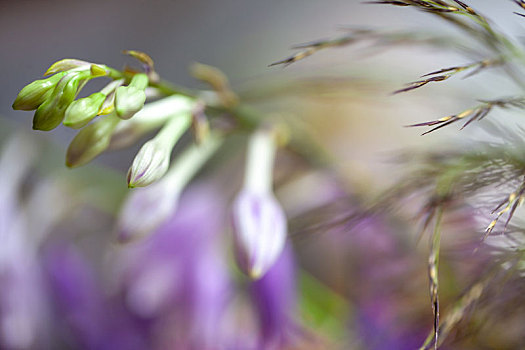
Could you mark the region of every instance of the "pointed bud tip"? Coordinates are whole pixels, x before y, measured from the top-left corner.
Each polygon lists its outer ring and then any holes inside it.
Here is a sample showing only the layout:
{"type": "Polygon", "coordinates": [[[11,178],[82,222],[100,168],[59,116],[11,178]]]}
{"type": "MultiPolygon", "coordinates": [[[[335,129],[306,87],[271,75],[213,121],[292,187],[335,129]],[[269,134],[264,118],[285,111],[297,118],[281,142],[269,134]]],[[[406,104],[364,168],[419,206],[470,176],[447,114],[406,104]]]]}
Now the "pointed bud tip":
{"type": "Polygon", "coordinates": [[[72,169],[76,168],[80,166],[80,164],[75,163],[72,159],[68,159],[66,158],[65,164],[67,168],[72,169]]]}
{"type": "Polygon", "coordinates": [[[11,107],[12,107],[13,110],[24,110],[23,106],[18,99],[18,97],[13,103],[11,107]]]}
{"type": "Polygon", "coordinates": [[[155,139],[152,139],[144,144],[135,157],[131,166],[128,171],[127,177],[128,183],[128,187],[145,187],[155,182],[164,176],[168,169],[170,163],[171,147],[167,146],[155,139]]]}
{"type": "Polygon", "coordinates": [[[97,77],[106,76],[108,73],[106,69],[102,66],[96,64],[92,64],[90,67],[90,72],[93,77],[97,77]]]}
{"type": "Polygon", "coordinates": [[[62,59],[52,64],[49,68],[44,74],[44,76],[46,76],[61,72],[69,71],[69,70],[83,66],[87,66],[91,63],[84,61],[76,59],[62,59]]]}

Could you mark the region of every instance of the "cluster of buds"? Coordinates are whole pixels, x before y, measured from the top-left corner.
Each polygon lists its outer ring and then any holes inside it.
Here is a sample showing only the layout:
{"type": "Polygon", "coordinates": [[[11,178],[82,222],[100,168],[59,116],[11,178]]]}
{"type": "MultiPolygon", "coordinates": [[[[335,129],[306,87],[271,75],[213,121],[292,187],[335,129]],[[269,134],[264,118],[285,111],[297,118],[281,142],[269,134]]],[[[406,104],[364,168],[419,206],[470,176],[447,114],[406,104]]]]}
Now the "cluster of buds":
{"type": "MultiPolygon", "coordinates": [[[[107,66],[74,59],[64,59],[53,64],[45,74],[51,77],[36,81],[23,88],[13,104],[13,109],[36,110],[32,126],[38,130],[52,130],[61,123],[67,127],[80,130],[69,145],[66,156],[66,163],[70,168],[86,164],[109,148],[118,148],[128,146],[150,131],[160,129],[157,134],[143,145],[135,157],[127,175],[128,188],[143,187],[154,184],[151,188],[135,191],[125,203],[119,223],[119,239],[126,241],[153,231],[175,211],[181,192],[201,166],[217,148],[223,138],[218,131],[211,132],[204,113],[206,104],[192,97],[183,96],[171,91],[168,96],[153,102],[146,103],[147,98],[146,89],[150,86],[160,92],[159,80],[150,57],[142,53],[129,50],[130,55],[140,60],[144,65],[144,72],[134,71],[120,71],[107,66]],[[171,167],[171,154],[177,142],[192,127],[195,134],[196,143],[180,154],[171,167]],[[97,77],[106,77],[112,80],[104,88],[86,97],[76,99],[80,91],[89,80],[97,77]],[[145,221],[142,214],[150,213],[145,221]]],[[[254,279],[262,277],[281,255],[286,239],[286,219],[283,211],[272,192],[272,174],[278,134],[275,128],[258,128],[250,139],[247,152],[247,159],[244,185],[233,206],[234,238],[237,258],[241,270],[254,279]]],[[[224,109],[232,112],[240,102],[229,87],[226,77],[216,69],[203,65],[194,65],[193,74],[210,85],[224,109]]]]}
{"type": "Polygon", "coordinates": [[[150,84],[159,78],[154,71],[151,59],[145,60],[146,55],[132,51],[127,53],[144,62],[145,72],[119,71],[104,65],[73,59],[63,59],[52,65],[45,73],[48,78],[35,81],[23,88],[13,104],[13,108],[19,110],[36,110],[33,121],[33,129],[48,131],[62,124],[67,127],[80,130],[69,145],[66,156],[66,166],[73,167],[84,165],[108,149],[128,146],[150,131],[161,128],[159,132],[152,140],[145,143],[136,156],[128,173],[128,187],[141,187],[149,185],[164,176],[168,169],[172,150],[177,142],[192,124],[192,112],[197,104],[193,98],[177,95],[169,96],[160,100],[146,104],[146,90],[150,84]],[[81,90],[89,80],[97,77],[107,77],[113,80],[103,88],[86,97],[76,99],[81,90]]]}
{"type": "MultiPolygon", "coordinates": [[[[36,110],[33,119],[33,129],[47,131],[54,129],[63,122],[67,126],[78,128],[85,125],[98,114],[102,114],[100,109],[102,105],[112,92],[109,87],[88,97],[75,101],[76,97],[88,81],[96,77],[111,76],[113,71],[107,66],[74,59],[65,59],[55,63],[45,72],[45,76],[51,75],[50,77],[32,82],[23,88],[12,105],[15,110],[36,110]]],[[[117,85],[113,84],[113,91],[117,85]]]]}

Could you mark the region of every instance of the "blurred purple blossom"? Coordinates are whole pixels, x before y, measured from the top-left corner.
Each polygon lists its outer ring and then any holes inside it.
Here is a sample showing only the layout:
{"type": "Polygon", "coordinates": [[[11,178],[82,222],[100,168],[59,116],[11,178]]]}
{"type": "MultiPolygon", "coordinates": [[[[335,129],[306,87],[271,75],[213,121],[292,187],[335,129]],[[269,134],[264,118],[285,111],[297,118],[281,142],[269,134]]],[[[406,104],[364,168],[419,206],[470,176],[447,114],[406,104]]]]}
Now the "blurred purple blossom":
{"type": "Polygon", "coordinates": [[[293,253],[290,244],[287,244],[279,258],[263,277],[258,280],[252,282],[250,288],[252,294],[253,302],[256,308],[260,326],[259,345],[260,349],[281,349],[291,345],[294,337],[297,337],[299,329],[294,318],[297,309],[296,268],[293,253]]]}
{"type": "Polygon", "coordinates": [[[232,286],[222,247],[223,220],[224,210],[214,190],[208,186],[190,190],[184,197],[177,213],[148,239],[126,247],[121,262],[122,288],[125,295],[127,305],[132,312],[145,319],[154,319],[155,327],[161,334],[162,348],[193,349],[211,349],[222,348],[217,344],[224,344],[225,340],[221,331],[221,321],[231,296],[232,286]]]}
{"type": "Polygon", "coordinates": [[[31,240],[26,229],[24,213],[20,204],[19,199],[22,184],[33,162],[36,152],[36,148],[33,142],[21,134],[16,134],[3,149],[0,159],[0,171],[2,183],[0,187],[0,283],[1,287],[0,292],[0,347],[7,349],[31,349],[38,341],[44,346],[45,320],[46,314],[45,295],[40,292],[42,288],[42,282],[36,256],[36,246],[31,240]]]}
{"type": "Polygon", "coordinates": [[[242,271],[255,279],[262,277],[271,267],[279,257],[285,244],[287,229],[286,217],[280,205],[271,193],[259,193],[250,191],[245,188],[236,198],[232,208],[233,226],[235,249],[238,264],[242,271]]]}
{"type": "Polygon", "coordinates": [[[58,310],[58,315],[64,324],[71,332],[69,341],[74,343],[69,345],[82,349],[96,350],[115,349],[130,350],[147,348],[147,341],[145,330],[140,328],[138,324],[123,307],[117,299],[111,299],[103,293],[103,289],[96,277],[92,268],[77,249],[70,244],[53,242],[46,250],[44,260],[51,292],[58,310]]]}

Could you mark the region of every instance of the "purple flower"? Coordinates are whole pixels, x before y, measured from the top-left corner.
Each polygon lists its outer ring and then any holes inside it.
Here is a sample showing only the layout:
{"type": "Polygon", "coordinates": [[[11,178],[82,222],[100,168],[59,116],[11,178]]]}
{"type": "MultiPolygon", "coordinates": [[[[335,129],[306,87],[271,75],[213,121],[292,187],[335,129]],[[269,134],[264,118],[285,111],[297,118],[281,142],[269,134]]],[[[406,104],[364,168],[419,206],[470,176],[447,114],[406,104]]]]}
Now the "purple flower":
{"type": "Polygon", "coordinates": [[[383,297],[377,296],[358,305],[357,320],[358,331],[367,349],[374,350],[392,349],[393,350],[416,349],[420,347],[428,333],[427,325],[409,325],[399,321],[399,301],[391,297],[383,297]]]}
{"type": "Polygon", "coordinates": [[[252,299],[257,311],[260,332],[259,343],[261,349],[280,349],[290,345],[294,336],[298,329],[293,319],[297,306],[297,300],[295,270],[294,258],[291,246],[287,244],[279,258],[263,277],[258,280],[252,282],[251,287],[252,299]]]}
{"type": "Polygon", "coordinates": [[[42,344],[42,338],[45,331],[44,321],[45,315],[45,302],[40,292],[42,288],[40,272],[36,259],[36,248],[28,238],[23,213],[18,198],[23,179],[32,163],[35,153],[35,145],[23,135],[16,134],[6,145],[0,158],[0,171],[2,183],[0,187],[0,313],[0,348],[13,349],[26,349],[33,348],[38,341],[42,344]]]}
{"type": "Polygon", "coordinates": [[[62,243],[55,243],[47,248],[44,255],[44,263],[47,272],[50,288],[60,317],[63,321],[62,328],[69,329],[77,346],[86,349],[101,350],[109,349],[136,350],[148,348],[145,333],[122,307],[118,300],[110,300],[104,293],[91,267],[73,245],[62,243]]]}
{"type": "Polygon", "coordinates": [[[215,193],[209,186],[196,189],[192,189],[182,197],[178,211],[148,239],[126,247],[121,262],[122,289],[129,309],[141,318],[153,320],[160,335],[161,348],[180,349],[219,349],[225,341],[221,322],[230,296],[231,284],[225,258],[222,253],[221,238],[224,210],[215,193]]]}

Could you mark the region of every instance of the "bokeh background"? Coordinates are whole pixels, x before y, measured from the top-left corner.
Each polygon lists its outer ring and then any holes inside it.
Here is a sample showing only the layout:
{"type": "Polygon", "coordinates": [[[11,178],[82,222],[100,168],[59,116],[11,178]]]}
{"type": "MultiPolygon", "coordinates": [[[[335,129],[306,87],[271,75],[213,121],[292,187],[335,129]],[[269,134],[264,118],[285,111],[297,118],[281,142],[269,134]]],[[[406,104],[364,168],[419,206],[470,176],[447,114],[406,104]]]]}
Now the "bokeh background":
{"type": "MultiPolygon", "coordinates": [[[[417,349],[432,327],[432,312],[428,296],[426,261],[428,250],[425,238],[418,244],[415,206],[393,216],[366,217],[333,225],[320,225],[366,207],[369,201],[408,170],[395,161],[402,151],[431,149],[452,142],[467,143],[482,136],[476,131],[447,130],[422,138],[419,131],[403,125],[430,120],[471,106],[476,96],[511,93],[517,88],[494,75],[489,87],[485,77],[473,77],[468,86],[460,79],[451,79],[446,86],[430,85],[409,95],[390,95],[392,91],[426,72],[470,61],[455,52],[438,48],[406,46],[376,50],[365,46],[329,49],[287,68],[267,66],[293,53],[291,45],[341,35],[345,26],[459,35],[438,20],[409,9],[363,4],[357,1],[303,1],[297,0],[233,1],[23,1],[0,1],[0,144],[5,144],[15,132],[37,154],[27,158],[19,147],[9,159],[12,163],[32,159],[24,174],[17,174],[8,163],[2,171],[25,177],[19,192],[29,233],[28,240],[35,261],[27,263],[45,267],[41,290],[42,320],[55,320],[66,314],[65,319],[48,327],[47,339],[25,348],[99,349],[101,343],[114,344],[112,349],[149,348],[170,349],[187,348],[169,331],[181,322],[174,313],[155,326],[155,317],[141,315],[125,322],[109,322],[111,331],[95,329],[96,320],[112,317],[87,310],[101,308],[98,298],[133,315],[132,307],[119,299],[126,291],[126,278],[137,279],[141,272],[121,272],[133,268],[122,255],[128,254],[115,241],[114,222],[127,191],[124,175],[140,145],[99,156],[92,165],[74,170],[65,169],[63,158],[74,131],[61,127],[50,133],[31,131],[31,113],[10,110],[18,91],[60,58],[79,58],[120,68],[132,61],[120,52],[129,48],[146,52],[154,59],[157,72],[165,79],[190,88],[205,87],[188,73],[190,63],[199,62],[220,68],[229,78],[234,91],[265,113],[278,113],[302,120],[333,160],[334,172],[302,172],[302,166],[283,156],[276,170],[279,186],[276,192],[290,218],[290,235],[298,268],[299,311],[294,317],[306,330],[291,332],[302,340],[288,348],[337,349],[417,349]],[[87,283],[82,297],[63,286],[87,283]],[[82,278],[84,265],[93,270],[93,287],[82,278]],[[127,338],[130,329],[139,329],[137,339],[127,338]],[[72,266],[71,271],[57,272],[62,265],[72,266]],[[61,284],[58,275],[73,279],[61,284]],[[120,275],[125,282],[113,282],[120,275]],[[122,333],[123,342],[115,340],[122,333]],[[89,342],[90,337],[102,340],[89,342]]],[[[451,307],[489,258],[482,253],[472,257],[457,246],[471,239],[477,226],[467,211],[452,219],[444,240],[442,308],[451,307]]],[[[520,345],[519,329],[483,324],[483,314],[472,318],[457,334],[449,348],[478,349],[485,342],[488,349],[510,349],[520,345]]],[[[237,151],[231,161],[205,168],[199,179],[223,190],[213,195],[225,216],[242,175],[242,152],[237,151]]],[[[516,9],[512,2],[477,0],[470,4],[493,20],[502,32],[523,33],[525,22],[511,13],[516,9]]],[[[219,322],[227,324],[224,334],[242,333],[236,345],[228,348],[249,349],[254,345],[247,339],[257,326],[236,327],[247,318],[243,310],[251,303],[244,301],[219,322]]],[[[233,273],[238,295],[246,296],[245,280],[233,273]]],[[[230,251],[225,247],[224,261],[231,265],[230,251]]],[[[25,316],[39,318],[34,308],[25,316]]],[[[167,259],[165,266],[180,264],[167,259]]],[[[20,287],[26,291],[33,288],[31,284],[20,287]]],[[[193,330],[179,329],[185,335],[193,330]]]]}

